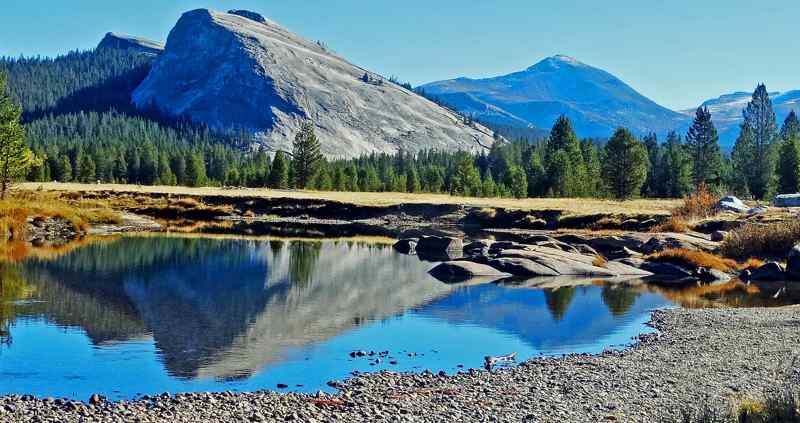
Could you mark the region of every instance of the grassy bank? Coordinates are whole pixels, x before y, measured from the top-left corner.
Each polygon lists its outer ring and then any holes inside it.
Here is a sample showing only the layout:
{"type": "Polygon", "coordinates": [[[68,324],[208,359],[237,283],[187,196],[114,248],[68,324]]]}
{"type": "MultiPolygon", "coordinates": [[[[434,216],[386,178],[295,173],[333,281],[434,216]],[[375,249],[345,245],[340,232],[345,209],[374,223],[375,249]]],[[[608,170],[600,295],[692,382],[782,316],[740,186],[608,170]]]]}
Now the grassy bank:
{"type": "Polygon", "coordinates": [[[24,238],[27,223],[30,219],[39,220],[50,218],[59,218],[68,221],[76,232],[84,232],[91,224],[121,223],[121,217],[102,202],[65,198],[54,192],[16,191],[0,202],[0,234],[6,234],[0,237],[0,242],[19,241],[24,238]]]}
{"type": "Polygon", "coordinates": [[[480,207],[496,207],[525,210],[560,210],[572,215],[607,214],[636,214],[669,215],[672,209],[680,205],[681,200],[646,199],[623,201],[596,199],[531,198],[527,199],[489,198],[472,198],[435,194],[416,194],[385,192],[331,192],[288,190],[275,190],[263,188],[245,188],[229,189],[209,187],[197,188],[166,186],[149,186],[105,184],[41,183],[27,183],[19,185],[20,189],[28,190],[59,191],[85,192],[92,191],[111,191],[137,193],[150,193],[195,196],[218,196],[305,199],[317,199],[372,206],[386,206],[400,204],[450,204],[480,207]]]}

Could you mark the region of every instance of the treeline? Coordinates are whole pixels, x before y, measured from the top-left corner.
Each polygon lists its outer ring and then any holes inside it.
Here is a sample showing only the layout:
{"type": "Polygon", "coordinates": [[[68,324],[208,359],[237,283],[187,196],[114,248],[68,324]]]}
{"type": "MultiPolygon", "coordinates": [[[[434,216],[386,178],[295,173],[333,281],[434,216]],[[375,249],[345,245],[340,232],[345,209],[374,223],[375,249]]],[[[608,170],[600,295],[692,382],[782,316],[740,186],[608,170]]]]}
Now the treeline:
{"type": "Polygon", "coordinates": [[[130,95],[147,75],[154,59],[152,56],[114,49],[99,49],[87,51],[75,51],[55,58],[27,57],[16,58],[0,57],[0,71],[4,71],[8,76],[8,93],[23,110],[23,122],[30,122],[49,114],[54,115],[84,111],[105,111],[113,109],[120,111],[132,111],[130,95]]]}
{"type": "Polygon", "coordinates": [[[0,59],[0,71],[7,71],[10,98],[22,106],[27,142],[36,157],[26,176],[30,181],[97,182],[202,186],[213,185],[353,191],[425,192],[488,197],[681,197],[702,183],[714,190],[762,199],[778,192],[800,192],[800,125],[793,111],[779,131],[766,87],[759,85],[744,113],[740,136],[730,157],[722,153],[710,112],[700,107],[687,134],[670,133],[662,143],[653,133],[641,139],[622,127],[608,140],[578,139],[568,118],[560,117],[548,134],[535,141],[519,137],[509,142],[499,142],[483,153],[424,151],[416,153],[374,154],[351,160],[325,160],[311,126],[305,125],[298,135],[293,151],[270,154],[256,150],[249,135],[217,132],[183,121],[163,118],[156,113],[136,110],[130,103],[130,94],[148,72],[153,57],[114,49],[72,53],[53,59],[34,58],[0,59]]]}

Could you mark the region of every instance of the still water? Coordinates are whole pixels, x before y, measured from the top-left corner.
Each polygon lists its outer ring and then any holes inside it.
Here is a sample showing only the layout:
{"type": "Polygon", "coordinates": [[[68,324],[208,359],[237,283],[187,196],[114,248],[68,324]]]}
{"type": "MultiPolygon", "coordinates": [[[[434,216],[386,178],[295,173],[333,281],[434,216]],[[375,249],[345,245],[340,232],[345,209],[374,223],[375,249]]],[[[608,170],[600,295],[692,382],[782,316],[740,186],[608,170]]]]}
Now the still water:
{"type": "Polygon", "coordinates": [[[481,366],[484,356],[517,352],[519,358],[579,352],[595,352],[629,343],[632,337],[645,332],[650,310],[671,305],[680,299],[641,284],[615,286],[589,281],[582,285],[538,289],[515,283],[447,285],[426,274],[434,264],[396,253],[388,244],[360,241],[303,241],[158,237],[122,237],[96,242],[66,253],[0,266],[0,392],[84,399],[97,392],[116,400],[163,392],[276,389],[278,383],[297,391],[327,390],[326,381],[345,379],[352,371],[455,371],[481,366]],[[370,357],[350,358],[351,351],[390,351],[378,364],[370,357]]]}

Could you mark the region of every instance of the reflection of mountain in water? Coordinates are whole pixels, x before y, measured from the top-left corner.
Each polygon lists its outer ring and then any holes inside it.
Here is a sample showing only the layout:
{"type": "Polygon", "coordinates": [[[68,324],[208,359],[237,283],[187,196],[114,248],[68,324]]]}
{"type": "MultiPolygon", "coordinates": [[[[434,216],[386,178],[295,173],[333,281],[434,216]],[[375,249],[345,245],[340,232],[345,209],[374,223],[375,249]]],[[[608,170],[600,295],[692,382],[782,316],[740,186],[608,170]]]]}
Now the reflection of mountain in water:
{"type": "Polygon", "coordinates": [[[504,289],[491,285],[478,285],[457,290],[445,297],[417,310],[421,314],[453,322],[466,323],[497,329],[516,336],[538,349],[545,349],[554,346],[589,344],[612,334],[620,327],[620,316],[639,316],[651,309],[665,305],[666,301],[658,295],[644,294],[638,297],[630,288],[609,286],[563,287],[556,290],[524,289],[504,289]]]}
{"type": "Polygon", "coordinates": [[[81,326],[95,343],[129,339],[150,333],[171,374],[182,377],[234,378],[248,375],[267,364],[281,359],[287,349],[325,340],[353,327],[363,321],[387,318],[447,293],[450,288],[431,279],[426,273],[429,266],[412,257],[397,254],[385,246],[347,242],[295,242],[159,238],[126,238],[114,243],[91,245],[53,261],[32,261],[25,264],[26,277],[37,285],[43,303],[30,310],[63,325],[81,326]]]}

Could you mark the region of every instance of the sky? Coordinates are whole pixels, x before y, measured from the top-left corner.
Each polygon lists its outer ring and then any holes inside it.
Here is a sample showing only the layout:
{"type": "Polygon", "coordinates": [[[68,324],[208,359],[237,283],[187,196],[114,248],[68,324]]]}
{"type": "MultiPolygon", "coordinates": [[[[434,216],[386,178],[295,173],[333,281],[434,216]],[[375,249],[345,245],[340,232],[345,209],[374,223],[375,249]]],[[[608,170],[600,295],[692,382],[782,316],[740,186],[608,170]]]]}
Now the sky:
{"type": "Polygon", "coordinates": [[[312,40],[320,40],[352,62],[386,76],[395,76],[414,85],[463,76],[476,78],[500,75],[527,68],[544,58],[561,53],[610,72],[659,104],[676,110],[696,107],[704,100],[735,91],[752,91],[759,82],[765,82],[770,91],[800,90],[800,54],[797,54],[800,2],[779,0],[756,2],[749,0],[594,1],[563,0],[551,1],[521,0],[469,1],[441,0],[366,1],[344,0],[67,0],[3,0],[0,12],[0,56],[53,56],[73,50],[93,48],[107,31],[123,32],[163,41],[182,12],[198,8],[253,10],[312,40]]]}

